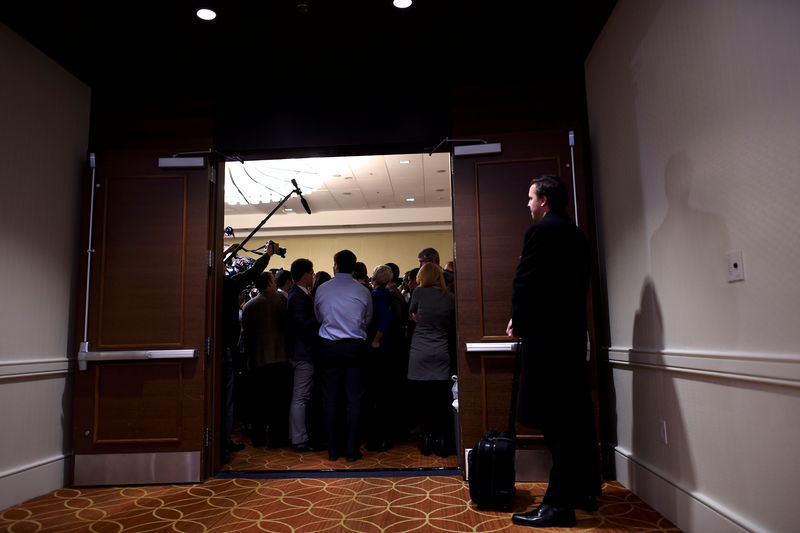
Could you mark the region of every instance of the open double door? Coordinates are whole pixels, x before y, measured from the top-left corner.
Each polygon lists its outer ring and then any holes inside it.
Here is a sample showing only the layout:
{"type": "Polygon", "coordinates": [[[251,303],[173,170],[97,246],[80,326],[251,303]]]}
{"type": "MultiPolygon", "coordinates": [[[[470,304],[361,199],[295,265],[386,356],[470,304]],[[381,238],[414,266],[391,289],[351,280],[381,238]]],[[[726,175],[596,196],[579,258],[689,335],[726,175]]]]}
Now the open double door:
{"type": "MultiPolygon", "coordinates": [[[[159,169],[157,159],[170,154],[127,152],[98,153],[89,277],[87,334],[75,380],[73,425],[74,485],[192,482],[210,476],[216,466],[213,431],[218,401],[214,391],[219,358],[214,356],[218,328],[216,280],[222,273],[217,251],[221,245],[221,196],[211,167],[159,169]]],[[[456,266],[460,425],[462,450],[472,445],[489,427],[504,427],[507,419],[512,361],[504,331],[510,312],[511,283],[530,215],[526,207],[528,184],[532,176],[548,173],[561,176],[572,193],[572,170],[576,170],[575,198],[570,194],[570,208],[592,239],[590,204],[579,150],[574,161],[565,131],[484,137],[488,141],[501,143],[501,153],[456,156],[453,183],[453,220],[456,266]]],[[[533,468],[530,478],[546,476],[548,457],[540,455],[525,463],[533,468]]],[[[539,436],[520,427],[518,434],[536,447],[539,436]]]]}

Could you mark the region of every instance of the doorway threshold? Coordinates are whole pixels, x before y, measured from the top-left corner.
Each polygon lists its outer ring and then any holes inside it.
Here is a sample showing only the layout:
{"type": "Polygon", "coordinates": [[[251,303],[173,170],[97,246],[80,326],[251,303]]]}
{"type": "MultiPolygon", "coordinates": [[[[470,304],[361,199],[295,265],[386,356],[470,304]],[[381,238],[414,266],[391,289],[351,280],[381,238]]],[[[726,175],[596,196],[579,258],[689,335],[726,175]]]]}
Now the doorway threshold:
{"type": "Polygon", "coordinates": [[[337,470],[333,469],[315,470],[283,470],[265,471],[231,470],[220,472],[214,477],[218,479],[283,479],[312,478],[316,479],[325,478],[356,478],[413,477],[462,476],[461,470],[456,467],[440,467],[436,468],[393,468],[371,469],[357,469],[337,470]]]}

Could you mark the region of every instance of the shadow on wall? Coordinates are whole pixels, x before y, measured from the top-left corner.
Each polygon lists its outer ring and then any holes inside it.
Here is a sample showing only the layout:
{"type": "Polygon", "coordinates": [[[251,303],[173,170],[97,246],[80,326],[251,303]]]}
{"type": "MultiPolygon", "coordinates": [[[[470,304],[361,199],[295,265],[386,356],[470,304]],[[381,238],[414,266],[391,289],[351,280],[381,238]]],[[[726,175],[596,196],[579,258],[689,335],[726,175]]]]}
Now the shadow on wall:
{"type": "MultiPolygon", "coordinates": [[[[650,239],[650,270],[653,276],[645,278],[641,291],[639,308],[634,319],[630,359],[632,363],[632,454],[635,462],[685,491],[696,488],[695,472],[684,412],[694,406],[681,404],[678,374],[666,368],[665,348],[699,351],[705,348],[716,350],[735,342],[738,320],[735,296],[727,287],[725,254],[730,246],[727,227],[722,217],[693,207],[690,202],[694,173],[691,159],[685,152],[675,152],[668,160],[664,175],[665,192],[668,205],[665,217],[650,239]]],[[[692,523],[688,508],[679,505],[675,497],[661,493],[658,511],[670,517],[682,516],[685,523],[692,523]]],[[[635,488],[652,493],[652,487],[644,488],[645,481],[634,472],[631,478],[635,488]]]]}
{"type": "Polygon", "coordinates": [[[664,180],[668,208],[664,219],[651,238],[651,271],[654,281],[662,289],[661,300],[664,311],[666,329],[669,333],[668,341],[671,347],[692,349],[705,348],[718,349],[735,346],[738,327],[738,315],[734,292],[727,287],[726,268],[726,254],[730,246],[729,232],[722,216],[696,209],[690,203],[694,174],[692,161],[685,152],[675,152],[666,164],[664,180]]]}
{"type": "MultiPolygon", "coordinates": [[[[639,308],[635,314],[630,359],[632,363],[632,403],[631,410],[632,454],[635,462],[676,485],[686,488],[695,487],[694,470],[686,433],[686,427],[674,379],[675,373],[657,367],[664,365],[664,321],[657,291],[652,279],[647,276],[642,287],[639,308]]],[[[667,516],[678,516],[678,504],[674,498],[661,498],[658,511],[667,516]]],[[[631,477],[634,493],[650,484],[645,480],[637,478],[637,471],[633,471],[631,477]]],[[[646,493],[652,492],[652,485],[649,490],[645,489],[646,493]]]]}

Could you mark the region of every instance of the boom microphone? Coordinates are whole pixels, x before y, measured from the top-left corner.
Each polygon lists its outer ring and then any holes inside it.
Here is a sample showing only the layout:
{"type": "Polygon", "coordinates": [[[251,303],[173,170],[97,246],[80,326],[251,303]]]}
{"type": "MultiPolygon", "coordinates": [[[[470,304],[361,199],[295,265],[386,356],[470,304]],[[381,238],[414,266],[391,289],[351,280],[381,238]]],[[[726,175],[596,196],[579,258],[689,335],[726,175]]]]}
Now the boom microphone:
{"type": "Polygon", "coordinates": [[[310,215],[311,211],[308,203],[305,198],[304,198],[300,189],[295,179],[290,180],[294,186],[299,197],[302,205],[306,212],[310,215]]]}

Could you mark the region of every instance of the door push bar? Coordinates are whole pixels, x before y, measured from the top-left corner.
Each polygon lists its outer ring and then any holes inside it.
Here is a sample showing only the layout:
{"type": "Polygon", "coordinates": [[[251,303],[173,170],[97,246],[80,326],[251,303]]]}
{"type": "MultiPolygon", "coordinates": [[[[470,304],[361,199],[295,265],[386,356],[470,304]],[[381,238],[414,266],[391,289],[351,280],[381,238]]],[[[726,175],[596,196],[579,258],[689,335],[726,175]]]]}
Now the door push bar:
{"type": "Polygon", "coordinates": [[[485,342],[483,343],[466,343],[466,350],[468,353],[475,352],[492,352],[496,353],[499,352],[508,353],[517,351],[518,342],[485,342]]]}
{"type": "Polygon", "coordinates": [[[179,349],[145,350],[109,351],[101,351],[93,352],[88,350],[88,343],[81,343],[80,349],[77,356],[79,370],[83,371],[88,369],[88,361],[136,360],[157,359],[171,359],[194,358],[198,357],[198,350],[194,349],[179,349]]]}

